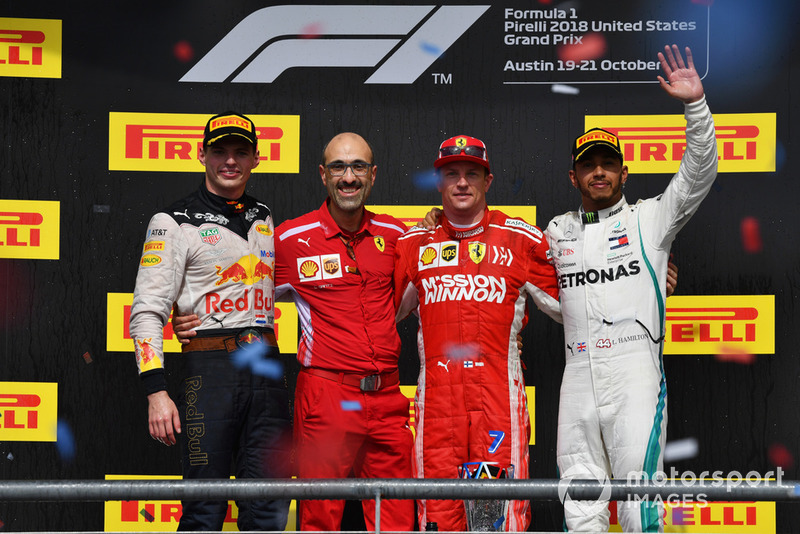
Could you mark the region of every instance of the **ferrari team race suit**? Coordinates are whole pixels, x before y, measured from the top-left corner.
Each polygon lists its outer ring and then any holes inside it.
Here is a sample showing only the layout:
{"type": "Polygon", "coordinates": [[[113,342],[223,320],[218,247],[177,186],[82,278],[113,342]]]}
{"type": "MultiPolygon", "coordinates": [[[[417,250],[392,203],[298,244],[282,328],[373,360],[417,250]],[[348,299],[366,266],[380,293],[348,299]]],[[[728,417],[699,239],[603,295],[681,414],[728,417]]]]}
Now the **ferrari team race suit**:
{"type": "MultiPolygon", "coordinates": [[[[496,462],[499,467],[513,466],[514,478],[528,478],[530,425],[524,379],[515,338],[526,322],[526,298],[531,295],[539,308],[559,320],[555,272],[550,260],[547,241],[537,227],[499,212],[486,209],[481,222],[469,228],[455,228],[443,214],[435,230],[413,229],[398,240],[395,271],[395,298],[399,320],[415,310],[419,317],[418,350],[421,366],[415,403],[414,475],[419,478],[459,478],[459,466],[466,462],[496,462]]],[[[465,530],[467,525],[463,501],[423,500],[418,503],[419,525],[436,522],[440,531],[465,530]]],[[[529,501],[510,501],[504,527],[508,531],[525,531],[530,523],[529,501]]]]}
{"type": "MultiPolygon", "coordinates": [[[[317,210],[281,224],[276,231],[276,297],[293,296],[302,325],[302,334],[297,353],[301,367],[295,391],[294,416],[295,445],[300,478],[411,478],[412,434],[408,423],[410,402],[400,390],[398,364],[400,341],[395,322],[392,279],[395,245],[406,226],[396,218],[364,211],[361,227],[353,235],[341,230],[329,213],[328,200],[317,210]]],[[[300,530],[340,531],[344,504],[342,500],[305,500],[300,503],[300,530]]],[[[382,500],[380,528],[390,531],[413,531],[413,500],[382,500]]],[[[375,530],[375,500],[362,500],[366,529],[375,530]]]]}
{"type": "MultiPolygon", "coordinates": [[[[558,275],[566,348],[566,364],[561,387],[558,428],[557,457],[561,478],[595,479],[635,477],[640,480],[662,470],[666,425],[666,386],[662,358],[665,323],[665,290],[669,250],[677,233],[693,215],[713,184],[717,167],[716,139],[712,116],[704,99],[685,105],[686,129],[686,150],[677,172],[662,195],[629,205],[624,197],[612,207],[595,212],[572,211],[554,218],[545,230],[558,275]]],[[[609,524],[608,502],[565,502],[567,528],[580,531],[607,531],[609,524]]],[[[618,517],[624,531],[656,531],[663,528],[662,506],[632,502],[619,502],[618,517]]]]}
{"type": "MultiPolygon", "coordinates": [[[[269,378],[235,365],[230,350],[261,335],[274,346],[273,277],[274,262],[273,225],[269,208],[246,195],[233,202],[214,195],[203,184],[198,191],[151,217],[137,276],[130,322],[139,372],[148,395],[166,389],[162,332],[175,303],[178,315],[196,314],[202,323],[189,347],[199,347],[177,358],[181,387],[177,396],[182,428],[182,461],[184,478],[229,479],[234,456],[236,478],[288,478],[288,455],[290,436],[288,392],[284,378],[269,378]]],[[[288,500],[252,501],[237,501],[239,530],[282,530],[286,524],[289,505],[288,500]]],[[[227,502],[184,501],[180,530],[221,530],[227,510],[227,502]]]]}

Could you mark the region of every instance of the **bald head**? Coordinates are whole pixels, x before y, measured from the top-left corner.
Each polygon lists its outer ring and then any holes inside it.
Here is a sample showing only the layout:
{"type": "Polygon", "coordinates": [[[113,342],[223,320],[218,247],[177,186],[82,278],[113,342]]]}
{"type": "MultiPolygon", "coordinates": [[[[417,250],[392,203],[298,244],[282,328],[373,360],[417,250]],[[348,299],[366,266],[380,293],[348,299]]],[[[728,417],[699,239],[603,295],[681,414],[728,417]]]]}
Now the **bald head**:
{"type": "Polygon", "coordinates": [[[331,154],[335,153],[338,157],[345,154],[358,154],[359,156],[350,159],[360,159],[370,163],[374,163],[374,153],[370,144],[361,135],[351,132],[342,132],[333,137],[324,147],[322,153],[322,165],[328,164],[331,160],[331,154]]]}

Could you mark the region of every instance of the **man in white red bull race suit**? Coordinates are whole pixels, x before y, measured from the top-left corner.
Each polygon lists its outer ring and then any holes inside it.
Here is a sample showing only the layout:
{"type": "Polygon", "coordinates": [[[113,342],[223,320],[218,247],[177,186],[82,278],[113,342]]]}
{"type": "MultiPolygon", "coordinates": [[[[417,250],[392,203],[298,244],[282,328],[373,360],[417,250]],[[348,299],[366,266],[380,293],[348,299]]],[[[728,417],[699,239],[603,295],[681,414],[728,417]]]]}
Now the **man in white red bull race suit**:
{"type": "MultiPolygon", "coordinates": [[[[288,478],[288,449],[290,434],[288,394],[282,371],[271,377],[252,372],[247,365],[237,365],[231,353],[256,341],[275,347],[273,302],[274,298],[274,268],[273,221],[268,207],[243,193],[252,170],[259,162],[255,124],[248,118],[233,111],[212,117],[206,125],[200,159],[206,170],[202,186],[195,192],[151,218],[137,276],[130,322],[138,369],[148,397],[150,436],[166,445],[176,444],[175,433],[182,433],[182,462],[184,478],[229,479],[233,457],[236,478],[288,478]],[[181,383],[177,397],[180,411],[167,393],[162,334],[174,305],[177,314],[195,314],[201,322],[196,337],[183,347],[183,355],[177,358],[181,383]]],[[[287,522],[288,500],[237,501],[239,530],[283,530],[287,522]]],[[[179,530],[221,530],[228,508],[226,501],[184,501],[179,530]]]]}
{"type": "MultiPolygon", "coordinates": [[[[528,478],[530,425],[524,379],[516,339],[527,319],[526,302],[528,294],[548,315],[558,318],[557,286],[547,242],[538,227],[487,208],[485,196],[493,179],[484,142],[464,134],[442,142],[436,163],[444,213],[433,230],[412,229],[397,241],[394,294],[400,320],[414,310],[419,316],[418,348],[421,367],[415,404],[416,433],[413,459],[416,478],[458,478],[460,466],[466,462],[496,462],[500,468],[513,465],[515,478],[528,478]]],[[[467,526],[464,501],[442,500],[418,501],[418,524],[436,523],[440,531],[465,530],[467,526]]],[[[530,523],[529,501],[510,501],[504,522],[496,526],[509,531],[525,531],[530,523]]]]}
{"type": "MultiPolygon", "coordinates": [[[[687,223],[711,188],[718,167],[714,122],[705,100],[703,88],[688,48],[686,66],[676,45],[658,56],[668,83],[659,75],[660,86],[671,96],[684,103],[686,121],[686,149],[679,168],[662,195],[629,205],[621,191],[628,175],[619,141],[615,133],[595,128],[578,137],[572,145],[573,165],[569,178],[582,195],[582,208],[553,218],[546,231],[558,277],[566,347],[566,363],[560,394],[557,453],[558,465],[562,477],[581,479],[648,477],[662,470],[666,425],[666,385],[662,362],[665,321],[665,289],[670,246],[678,231],[687,223]]],[[[607,531],[609,524],[608,506],[584,502],[566,502],[565,513],[567,528],[576,531],[607,531]]],[[[617,516],[624,531],[658,531],[663,529],[662,507],[620,501],[617,516]]]]}

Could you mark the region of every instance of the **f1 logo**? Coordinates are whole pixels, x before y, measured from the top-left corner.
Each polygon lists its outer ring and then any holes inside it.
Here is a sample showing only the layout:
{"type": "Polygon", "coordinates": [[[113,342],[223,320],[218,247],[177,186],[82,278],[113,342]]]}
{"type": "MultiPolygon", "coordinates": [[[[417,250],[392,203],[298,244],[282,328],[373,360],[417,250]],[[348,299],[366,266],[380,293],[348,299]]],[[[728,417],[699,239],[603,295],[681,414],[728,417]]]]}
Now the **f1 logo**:
{"type": "Polygon", "coordinates": [[[181,78],[180,82],[223,82],[241,68],[231,81],[235,83],[271,83],[284,71],[293,67],[372,67],[383,63],[364,83],[371,84],[411,84],[489,9],[489,5],[462,6],[400,5],[375,6],[363,5],[282,5],[259,9],[245,18],[181,78]],[[359,36],[363,38],[329,38],[337,35],[359,36]]]}

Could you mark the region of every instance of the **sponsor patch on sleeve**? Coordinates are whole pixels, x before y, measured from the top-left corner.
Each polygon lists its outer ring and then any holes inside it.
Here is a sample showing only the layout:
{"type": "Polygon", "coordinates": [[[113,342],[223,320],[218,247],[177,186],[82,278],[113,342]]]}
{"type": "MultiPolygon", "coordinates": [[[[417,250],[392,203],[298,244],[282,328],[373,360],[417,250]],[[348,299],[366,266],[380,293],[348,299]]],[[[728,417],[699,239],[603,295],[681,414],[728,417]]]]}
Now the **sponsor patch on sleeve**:
{"type": "Polygon", "coordinates": [[[537,237],[541,238],[543,234],[537,227],[526,222],[518,219],[506,219],[505,226],[511,227],[522,228],[528,231],[537,237]]]}

